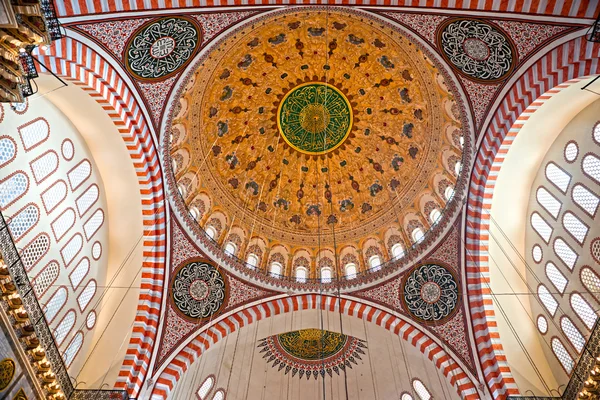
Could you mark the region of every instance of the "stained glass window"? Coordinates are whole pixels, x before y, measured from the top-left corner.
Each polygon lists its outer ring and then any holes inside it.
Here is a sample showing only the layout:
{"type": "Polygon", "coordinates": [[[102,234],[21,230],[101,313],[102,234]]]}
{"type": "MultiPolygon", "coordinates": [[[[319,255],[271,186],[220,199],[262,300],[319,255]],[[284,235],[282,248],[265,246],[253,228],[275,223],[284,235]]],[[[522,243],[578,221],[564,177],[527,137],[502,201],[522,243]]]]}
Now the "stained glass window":
{"type": "Polygon", "coordinates": [[[50,324],[56,316],[65,303],[67,298],[67,291],[65,287],[61,287],[57,289],[57,290],[51,298],[46,304],[44,308],[44,311],[47,322],[50,324]]]}
{"type": "Polygon", "coordinates": [[[200,400],[206,400],[208,395],[214,384],[214,378],[210,375],[202,384],[199,389],[198,388],[197,394],[200,400]]]}
{"type": "Polygon", "coordinates": [[[81,311],[84,311],[95,294],[96,292],[96,283],[94,280],[90,280],[79,296],[77,300],[81,311]]]}
{"type": "Polygon", "coordinates": [[[575,312],[582,320],[587,327],[591,330],[596,322],[597,316],[593,309],[581,295],[577,293],[573,293],[570,298],[570,302],[572,307],[575,312]]]}
{"type": "Polygon", "coordinates": [[[33,174],[35,180],[38,184],[43,182],[47,178],[55,172],[58,167],[58,155],[53,151],[48,151],[41,156],[30,163],[33,174]]]}
{"type": "Polygon", "coordinates": [[[555,218],[557,218],[559,214],[561,207],[561,202],[548,191],[543,187],[539,187],[536,193],[536,197],[539,204],[555,218]]]}
{"type": "Polygon", "coordinates": [[[577,351],[580,354],[585,344],[585,339],[579,330],[568,317],[563,316],[560,321],[562,330],[565,335],[577,351]]]}
{"type": "Polygon", "coordinates": [[[584,241],[589,229],[577,216],[570,212],[565,212],[562,220],[564,228],[582,245],[584,241]]]}
{"type": "Polygon", "coordinates": [[[98,200],[99,194],[98,186],[94,184],[89,186],[86,190],[81,196],[77,198],[76,203],[79,215],[83,216],[93,205],[98,200]]]}
{"type": "Polygon", "coordinates": [[[546,265],[546,274],[548,278],[554,286],[560,293],[564,293],[564,291],[568,283],[567,279],[559,270],[554,263],[548,262],[546,265]]]}
{"type": "Polygon", "coordinates": [[[560,238],[556,238],[554,242],[553,246],[555,254],[561,259],[570,270],[572,270],[577,260],[578,256],[564,240],[560,238]]]}
{"type": "Polygon", "coordinates": [[[573,201],[585,211],[589,216],[594,217],[598,207],[600,200],[597,196],[585,187],[580,184],[576,184],[573,188],[572,193],[573,201]]]}
{"type": "Polygon", "coordinates": [[[14,240],[17,241],[31,228],[38,222],[39,218],[39,211],[37,207],[33,205],[29,205],[24,208],[16,215],[12,219],[9,224],[9,227],[12,234],[14,240]]]}
{"type": "Polygon", "coordinates": [[[534,229],[541,237],[548,244],[553,231],[553,229],[537,212],[533,212],[531,216],[531,224],[534,229]]]}
{"type": "Polygon", "coordinates": [[[8,206],[15,201],[27,191],[29,181],[26,175],[20,172],[12,175],[0,183],[0,209],[4,209],[8,206]]]}
{"type": "Polygon", "coordinates": [[[72,363],[75,357],[79,351],[83,343],[83,335],[81,332],[77,332],[77,333],[68,346],[63,355],[63,359],[68,369],[72,363]]]}
{"type": "Polygon", "coordinates": [[[62,344],[66,337],[72,329],[75,323],[76,315],[74,311],[70,310],[63,318],[53,333],[55,338],[56,343],[59,347],[62,344]]]}
{"type": "Polygon", "coordinates": [[[537,319],[537,326],[539,331],[543,334],[547,333],[548,325],[547,319],[544,316],[540,315],[537,319]]]}
{"type": "Polygon", "coordinates": [[[569,184],[571,180],[571,178],[564,170],[554,163],[551,162],[546,165],[545,173],[548,180],[564,193],[566,193],[569,184]]]}
{"type": "Polygon", "coordinates": [[[413,387],[418,396],[419,396],[420,400],[429,400],[433,397],[431,395],[423,383],[418,379],[414,379],[413,382],[413,387]]]}
{"type": "Polygon", "coordinates": [[[585,174],[587,175],[597,183],[600,184],[600,158],[594,154],[587,154],[583,159],[582,164],[582,168],[585,174]]]}
{"type": "Polygon", "coordinates": [[[224,400],[225,398],[225,392],[221,389],[220,389],[213,395],[212,400],[224,400]]]}
{"type": "Polygon", "coordinates": [[[562,343],[558,338],[553,338],[551,342],[552,349],[555,355],[562,365],[566,371],[570,374],[574,366],[574,362],[572,358],[562,343]]]}
{"type": "Polygon", "coordinates": [[[558,307],[558,303],[543,284],[538,287],[538,295],[540,299],[550,315],[554,316],[558,307]]]}
{"type": "Polygon", "coordinates": [[[72,170],[68,174],[68,179],[72,190],[74,191],[80,186],[88,179],[91,174],[92,169],[89,160],[83,160],[72,170]]]}

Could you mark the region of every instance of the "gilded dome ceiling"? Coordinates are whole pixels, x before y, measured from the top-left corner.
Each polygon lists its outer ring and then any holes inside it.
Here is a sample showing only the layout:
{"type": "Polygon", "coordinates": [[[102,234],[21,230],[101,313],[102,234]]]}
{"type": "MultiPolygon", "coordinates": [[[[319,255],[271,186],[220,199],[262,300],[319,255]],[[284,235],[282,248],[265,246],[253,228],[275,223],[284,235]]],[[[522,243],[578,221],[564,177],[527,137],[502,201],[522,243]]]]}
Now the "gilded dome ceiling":
{"type": "MultiPolygon", "coordinates": [[[[176,179],[183,199],[201,225],[215,229],[218,242],[225,246],[230,233],[263,243],[263,253],[279,244],[287,249],[285,270],[290,270],[293,254],[302,249],[313,255],[327,247],[338,250],[350,245],[358,250],[366,240],[372,239],[379,243],[381,257],[390,258],[388,240],[392,235],[406,248],[413,243],[410,230],[417,226],[426,232],[433,223],[428,217],[433,209],[443,210],[447,201],[441,186],[454,187],[457,179],[456,165],[462,157],[462,111],[438,66],[417,46],[396,30],[367,15],[340,9],[312,8],[274,14],[243,26],[226,37],[206,55],[181,94],[179,112],[172,117],[171,156],[176,179]]],[[[238,251],[247,251],[247,243],[234,243],[238,251]]]]}

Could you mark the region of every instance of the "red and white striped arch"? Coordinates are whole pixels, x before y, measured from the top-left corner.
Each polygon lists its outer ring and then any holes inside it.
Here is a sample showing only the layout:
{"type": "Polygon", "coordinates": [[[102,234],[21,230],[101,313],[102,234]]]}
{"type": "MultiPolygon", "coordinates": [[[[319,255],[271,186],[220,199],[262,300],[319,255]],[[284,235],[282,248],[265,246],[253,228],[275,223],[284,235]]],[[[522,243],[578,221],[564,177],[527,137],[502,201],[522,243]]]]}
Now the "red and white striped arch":
{"type": "Polygon", "coordinates": [[[385,6],[417,8],[437,8],[445,10],[468,11],[501,12],[519,13],[580,18],[595,18],[600,10],[599,2],[595,0],[497,0],[490,1],[470,0],[336,0],[332,1],[322,0],[317,1],[297,0],[66,0],[56,2],[57,13],[59,17],[64,17],[91,14],[149,10],[199,7],[234,6],[302,5],[307,4],[320,4],[366,6],[385,6]]]}
{"type": "Polygon", "coordinates": [[[157,378],[151,397],[152,400],[163,400],[167,398],[176,384],[193,363],[206,351],[228,335],[245,326],[257,321],[281,314],[301,310],[320,309],[326,311],[339,312],[340,308],[345,315],[352,316],[374,323],[397,335],[418,349],[441,370],[463,400],[480,399],[475,385],[469,376],[455,360],[440,346],[426,334],[417,327],[385,310],[360,302],[356,299],[343,298],[340,300],[334,296],[313,294],[305,294],[273,299],[268,299],[256,305],[241,310],[228,316],[206,328],[200,333],[173,357],[157,378]]]}
{"type": "Polygon", "coordinates": [[[142,385],[150,360],[156,337],[159,320],[163,288],[166,252],[166,216],[162,174],[157,151],[148,125],[141,109],[130,90],[110,64],[92,49],[72,38],[66,38],[54,44],[47,54],[37,56],[41,61],[56,74],[63,76],[79,85],[102,106],[117,127],[126,145],[134,165],[139,182],[143,216],[143,261],[141,289],[133,331],[125,359],[116,386],[122,389],[128,389],[130,396],[135,396],[142,385]]]}
{"type": "Polygon", "coordinates": [[[539,101],[543,101],[555,90],[560,90],[564,83],[575,78],[599,73],[598,57],[600,56],[600,45],[587,42],[582,36],[557,47],[542,57],[527,70],[515,83],[504,97],[493,118],[480,146],[472,173],[467,206],[466,229],[466,276],[473,331],[482,370],[487,384],[494,398],[503,398],[508,395],[518,393],[514,380],[511,375],[501,344],[495,318],[489,282],[488,250],[490,210],[496,178],[506,154],[518,132],[531,111],[527,107],[535,107],[539,101]]]}

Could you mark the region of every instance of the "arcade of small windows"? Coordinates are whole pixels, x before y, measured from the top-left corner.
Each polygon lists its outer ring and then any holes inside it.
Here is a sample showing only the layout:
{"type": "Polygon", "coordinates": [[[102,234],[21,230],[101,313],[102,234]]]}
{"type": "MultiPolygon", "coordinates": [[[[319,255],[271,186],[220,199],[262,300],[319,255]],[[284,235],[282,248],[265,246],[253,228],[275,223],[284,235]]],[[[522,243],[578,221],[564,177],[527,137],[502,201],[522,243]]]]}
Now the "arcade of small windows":
{"type": "Polygon", "coordinates": [[[213,392],[212,390],[215,385],[215,378],[212,374],[211,376],[207,377],[204,381],[200,386],[196,393],[198,400],[225,400],[226,396],[225,390],[221,388],[217,389],[213,392]]]}
{"type": "Polygon", "coordinates": [[[549,285],[540,283],[537,289],[538,297],[547,314],[537,316],[537,328],[542,335],[546,335],[551,327],[555,327],[555,333],[560,333],[562,337],[553,336],[547,339],[554,354],[567,374],[571,374],[577,357],[581,354],[586,342],[586,336],[590,334],[598,317],[594,309],[600,308],[600,277],[590,265],[583,265],[592,258],[597,266],[600,261],[600,238],[591,232],[598,224],[596,217],[600,202],[600,130],[600,124],[596,124],[592,133],[593,144],[582,146],[572,139],[564,146],[563,153],[564,160],[554,160],[547,163],[544,168],[546,182],[535,189],[536,201],[540,207],[530,215],[530,223],[540,240],[531,247],[531,255],[534,262],[543,265],[549,285]],[[591,150],[585,154],[580,154],[581,147],[586,147],[591,150]],[[594,308],[589,302],[596,303],[594,308]]]}
{"type": "Polygon", "coordinates": [[[425,386],[421,380],[416,378],[412,380],[412,390],[415,396],[414,396],[408,392],[405,392],[401,395],[400,400],[428,400],[432,399],[432,396],[428,389],[425,386]]]}

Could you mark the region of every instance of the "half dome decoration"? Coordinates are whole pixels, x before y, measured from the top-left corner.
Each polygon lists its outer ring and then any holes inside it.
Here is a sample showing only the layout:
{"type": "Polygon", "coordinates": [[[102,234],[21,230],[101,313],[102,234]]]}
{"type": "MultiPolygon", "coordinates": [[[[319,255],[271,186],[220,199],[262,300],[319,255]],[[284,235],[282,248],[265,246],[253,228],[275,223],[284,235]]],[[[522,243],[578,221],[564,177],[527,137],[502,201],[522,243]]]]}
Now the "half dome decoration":
{"type": "Polygon", "coordinates": [[[191,228],[203,237],[200,226],[218,247],[226,250],[225,264],[238,263],[250,275],[262,270],[264,279],[277,279],[292,287],[316,281],[327,282],[343,276],[347,262],[354,264],[344,282],[360,283],[368,269],[371,273],[408,255],[415,244],[429,245],[436,238],[432,231],[448,224],[447,206],[465,187],[460,172],[463,161],[463,145],[468,148],[470,140],[464,109],[447,74],[433,57],[401,32],[371,14],[340,8],[311,7],[270,13],[228,33],[198,61],[198,69],[185,80],[168,121],[170,132],[165,139],[173,168],[167,175],[176,205],[191,228]]]}
{"type": "Polygon", "coordinates": [[[347,367],[352,368],[352,364],[357,364],[368,349],[364,340],[343,334],[319,329],[303,329],[270,336],[259,341],[258,348],[264,359],[271,363],[273,368],[277,367],[278,371],[284,370],[285,374],[291,373],[294,377],[297,373],[300,379],[304,376],[308,379],[321,377],[327,373],[330,377],[334,371],[337,375],[347,367]]]}

